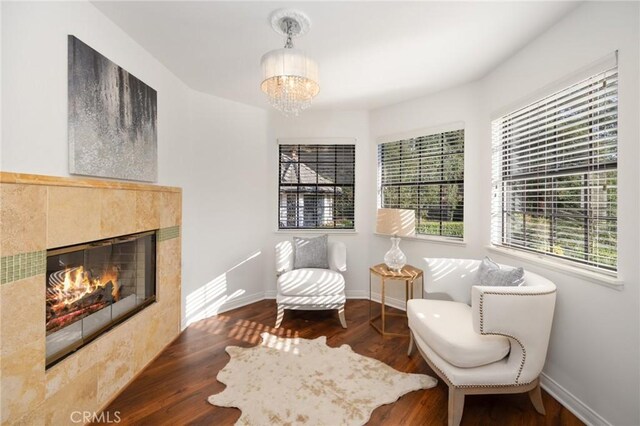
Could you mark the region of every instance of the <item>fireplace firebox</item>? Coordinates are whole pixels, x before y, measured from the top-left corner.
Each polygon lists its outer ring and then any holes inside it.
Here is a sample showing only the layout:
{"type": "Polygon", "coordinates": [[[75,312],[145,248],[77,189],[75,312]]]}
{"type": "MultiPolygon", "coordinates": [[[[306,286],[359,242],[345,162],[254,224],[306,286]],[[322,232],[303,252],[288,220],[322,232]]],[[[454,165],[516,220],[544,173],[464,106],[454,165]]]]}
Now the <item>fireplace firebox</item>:
{"type": "Polygon", "coordinates": [[[46,293],[46,364],[48,368],[108,330],[156,301],[156,230],[72,246],[47,250],[46,293]]]}

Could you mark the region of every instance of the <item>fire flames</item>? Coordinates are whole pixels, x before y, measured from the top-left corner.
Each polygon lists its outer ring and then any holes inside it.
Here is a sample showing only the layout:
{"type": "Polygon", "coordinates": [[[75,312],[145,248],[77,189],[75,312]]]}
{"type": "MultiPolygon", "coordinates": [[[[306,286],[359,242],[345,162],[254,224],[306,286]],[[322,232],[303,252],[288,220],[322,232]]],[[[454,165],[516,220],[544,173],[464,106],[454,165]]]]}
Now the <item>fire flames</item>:
{"type": "Polygon", "coordinates": [[[117,268],[113,266],[107,270],[104,274],[97,278],[93,278],[82,266],[74,268],[67,268],[64,272],[64,278],[61,283],[57,283],[49,289],[49,293],[56,296],[60,303],[68,305],[83,298],[85,296],[92,293],[100,288],[104,288],[108,282],[112,282],[113,286],[112,297],[117,300],[119,295],[118,276],[117,268]]]}
{"type": "Polygon", "coordinates": [[[109,266],[100,276],[96,277],[89,271],[85,270],[83,266],[69,268],[52,273],[49,278],[49,285],[47,291],[47,331],[53,331],[79,319],[106,306],[110,300],[117,301],[120,297],[120,287],[118,281],[119,271],[116,266],[109,266]]]}

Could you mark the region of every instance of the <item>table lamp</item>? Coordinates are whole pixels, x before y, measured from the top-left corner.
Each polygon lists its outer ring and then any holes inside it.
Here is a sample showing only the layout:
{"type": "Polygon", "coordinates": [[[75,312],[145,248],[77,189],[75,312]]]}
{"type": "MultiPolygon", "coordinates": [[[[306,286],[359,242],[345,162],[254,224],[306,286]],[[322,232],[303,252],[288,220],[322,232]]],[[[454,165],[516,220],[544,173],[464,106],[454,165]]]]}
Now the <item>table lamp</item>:
{"type": "Polygon", "coordinates": [[[415,211],[408,209],[399,209],[381,208],[377,210],[376,232],[377,234],[391,235],[391,247],[384,257],[384,261],[388,268],[393,271],[399,271],[406,265],[406,255],[400,250],[399,245],[401,236],[411,236],[415,235],[415,211]]]}

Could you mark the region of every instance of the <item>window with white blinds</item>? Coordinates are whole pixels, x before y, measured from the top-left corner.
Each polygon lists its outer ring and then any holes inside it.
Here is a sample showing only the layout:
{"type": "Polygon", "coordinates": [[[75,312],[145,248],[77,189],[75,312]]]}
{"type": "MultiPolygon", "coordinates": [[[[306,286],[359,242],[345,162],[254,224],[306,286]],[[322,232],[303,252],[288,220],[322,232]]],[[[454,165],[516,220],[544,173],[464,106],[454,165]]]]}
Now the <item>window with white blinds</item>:
{"type": "Polygon", "coordinates": [[[378,159],[380,207],[387,208],[413,209],[416,213],[416,234],[443,236],[459,239],[463,239],[464,151],[464,129],[451,131],[380,144],[378,148],[378,159]]]}
{"type": "Polygon", "coordinates": [[[354,144],[340,145],[279,145],[279,229],[354,229],[355,148],[354,144]]]}
{"type": "Polygon", "coordinates": [[[492,123],[493,156],[492,179],[492,244],[525,250],[565,259],[602,270],[615,271],[617,267],[617,166],[618,76],[617,67],[593,76],[521,109],[501,117],[492,123]]]}

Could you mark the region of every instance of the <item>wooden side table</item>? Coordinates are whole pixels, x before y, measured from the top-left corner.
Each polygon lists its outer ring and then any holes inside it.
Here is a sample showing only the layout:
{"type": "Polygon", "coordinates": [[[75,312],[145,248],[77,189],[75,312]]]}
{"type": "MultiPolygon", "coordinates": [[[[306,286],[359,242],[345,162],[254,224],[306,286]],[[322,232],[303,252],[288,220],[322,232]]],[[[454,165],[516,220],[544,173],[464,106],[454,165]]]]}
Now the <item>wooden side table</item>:
{"type": "Polygon", "coordinates": [[[421,298],[424,291],[424,285],[423,270],[407,264],[398,272],[391,270],[383,263],[370,267],[369,286],[370,293],[369,296],[369,324],[383,336],[408,336],[409,334],[404,334],[385,332],[385,316],[397,316],[406,318],[406,314],[387,313],[385,307],[385,283],[387,280],[394,281],[405,281],[405,302],[413,298],[414,282],[421,277],[421,298]],[[372,274],[380,277],[381,283],[381,314],[371,318],[371,287],[371,278],[372,274]],[[381,329],[373,322],[381,317],[381,329]]]}

